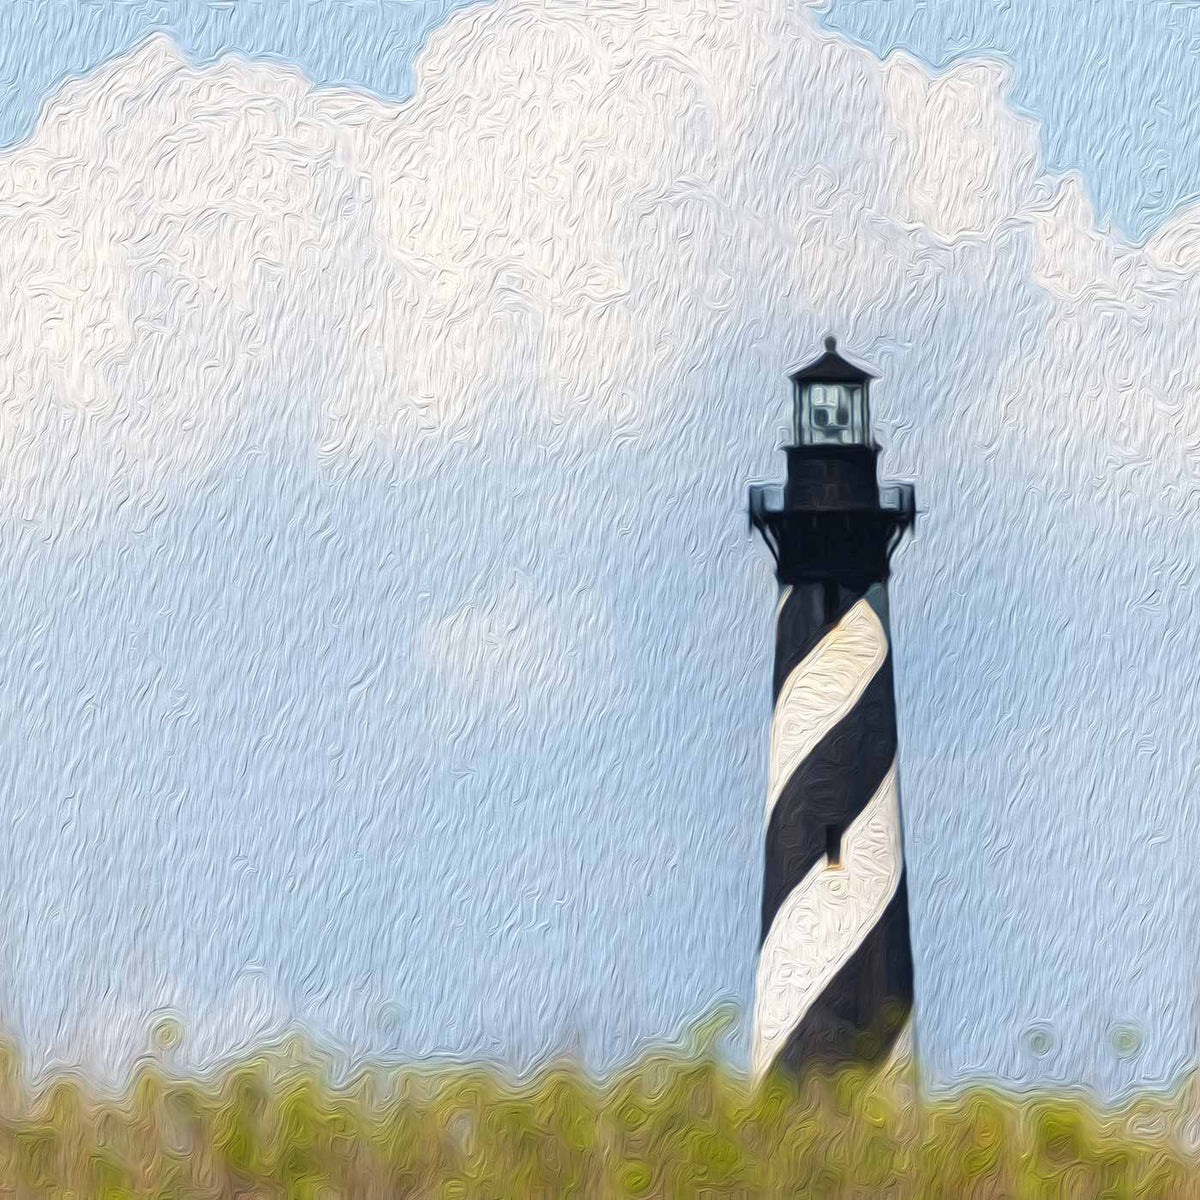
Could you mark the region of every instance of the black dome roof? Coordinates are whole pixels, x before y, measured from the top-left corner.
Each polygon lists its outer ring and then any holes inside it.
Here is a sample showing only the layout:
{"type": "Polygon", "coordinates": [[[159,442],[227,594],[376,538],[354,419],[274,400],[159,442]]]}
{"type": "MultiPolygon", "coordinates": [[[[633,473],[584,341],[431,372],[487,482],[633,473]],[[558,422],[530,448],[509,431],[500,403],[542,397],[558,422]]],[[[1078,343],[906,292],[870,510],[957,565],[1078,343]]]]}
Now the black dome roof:
{"type": "Polygon", "coordinates": [[[826,353],[818,359],[794,372],[789,378],[795,383],[818,381],[855,383],[864,383],[875,377],[840,356],[836,351],[836,339],[832,336],[825,339],[826,353]]]}

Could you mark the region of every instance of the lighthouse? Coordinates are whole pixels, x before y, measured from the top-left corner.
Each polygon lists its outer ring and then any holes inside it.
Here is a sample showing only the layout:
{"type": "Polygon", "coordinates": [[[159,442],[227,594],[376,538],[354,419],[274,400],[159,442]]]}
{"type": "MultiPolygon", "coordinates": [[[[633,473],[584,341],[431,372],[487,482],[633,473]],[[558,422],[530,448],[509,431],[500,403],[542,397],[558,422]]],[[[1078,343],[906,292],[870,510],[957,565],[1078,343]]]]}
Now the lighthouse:
{"type": "Polygon", "coordinates": [[[794,418],[785,485],[750,488],[750,518],[773,554],[780,593],[775,619],[774,704],[770,740],[761,936],[757,967],[751,1070],[758,1080],[777,1067],[795,1074],[813,1065],[882,1064],[909,1047],[913,975],[896,757],[897,741],[887,590],[891,554],[916,517],[911,485],[879,486],[869,407],[870,375],[838,354],[835,339],[827,338],[824,355],[792,375],[794,418]]]}

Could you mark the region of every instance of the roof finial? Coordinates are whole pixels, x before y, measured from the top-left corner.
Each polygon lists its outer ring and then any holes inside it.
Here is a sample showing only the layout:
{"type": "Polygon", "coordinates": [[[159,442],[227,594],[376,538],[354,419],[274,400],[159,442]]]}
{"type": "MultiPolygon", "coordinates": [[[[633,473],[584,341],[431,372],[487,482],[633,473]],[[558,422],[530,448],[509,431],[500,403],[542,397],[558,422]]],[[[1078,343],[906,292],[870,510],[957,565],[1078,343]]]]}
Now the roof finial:
{"type": "Polygon", "coordinates": [[[835,353],[837,346],[836,338],[831,335],[825,337],[824,342],[826,352],[835,353]]]}

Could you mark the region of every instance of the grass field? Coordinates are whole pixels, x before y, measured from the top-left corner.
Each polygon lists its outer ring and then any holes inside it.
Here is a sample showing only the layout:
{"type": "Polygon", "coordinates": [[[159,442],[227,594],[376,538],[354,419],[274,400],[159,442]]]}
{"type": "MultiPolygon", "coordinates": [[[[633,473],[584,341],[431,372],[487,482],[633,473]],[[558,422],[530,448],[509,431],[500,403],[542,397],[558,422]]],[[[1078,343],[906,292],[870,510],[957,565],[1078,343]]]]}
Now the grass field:
{"type": "Polygon", "coordinates": [[[565,1061],[521,1081],[484,1068],[363,1070],[337,1085],[319,1058],[294,1049],[256,1056],[204,1081],[175,1078],[158,1065],[142,1066],[125,1096],[102,1098],[75,1076],[63,1075],[32,1090],[22,1084],[14,1052],[5,1050],[0,1091],[0,1193],[7,1196],[224,1198],[411,1197],[448,1198],[858,1196],[913,1198],[1200,1196],[1200,1174],[1181,1137],[1186,1115],[1179,1099],[1145,1098],[1104,1113],[1078,1098],[1029,1095],[1017,1099],[981,1089],[934,1102],[917,1102],[909,1075],[813,1077],[798,1085],[777,1078],[755,1093],[715,1060],[707,1034],[684,1051],[650,1055],[612,1078],[598,1082],[565,1061]]]}

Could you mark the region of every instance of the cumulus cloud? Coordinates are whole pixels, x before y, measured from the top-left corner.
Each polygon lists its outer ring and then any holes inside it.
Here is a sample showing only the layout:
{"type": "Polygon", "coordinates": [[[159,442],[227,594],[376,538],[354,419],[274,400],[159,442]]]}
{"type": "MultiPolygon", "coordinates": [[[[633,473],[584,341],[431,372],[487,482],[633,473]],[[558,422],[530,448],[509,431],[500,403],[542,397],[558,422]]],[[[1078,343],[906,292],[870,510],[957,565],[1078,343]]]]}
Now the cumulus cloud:
{"type": "Polygon", "coordinates": [[[1104,305],[1171,327],[1192,218],[1181,218],[1146,249],[1128,249],[1097,229],[1077,184],[1041,178],[1035,127],[1006,106],[1004,72],[975,62],[935,76],[901,54],[884,64],[816,28],[804,7],[660,2],[626,9],[563,3],[505,3],[459,15],[434,34],[420,62],[416,97],[397,107],[338,90],[312,90],[295,71],[234,60],[195,70],[161,37],[51,99],[31,140],[6,155],[0,197],[6,474],[28,504],[52,466],[151,489],[270,440],[273,420],[298,429],[330,460],[375,444],[406,447],[426,434],[467,439],[507,403],[571,428],[644,429],[646,421],[678,419],[689,373],[719,338],[757,319],[798,350],[801,331],[834,324],[896,377],[920,371],[920,345],[957,289],[979,305],[1032,284],[1055,307],[1035,324],[1001,330],[970,398],[1003,403],[1025,383],[1010,335],[1036,373],[1088,364],[1120,390],[1108,359],[1126,356],[1106,331],[1098,348],[1046,333],[1104,305]]]}
{"type": "Polygon", "coordinates": [[[516,574],[493,590],[485,589],[427,630],[424,659],[437,694],[436,713],[446,728],[441,732],[454,740],[466,724],[483,716],[523,727],[534,717],[539,727],[552,720],[574,690],[585,689],[595,702],[604,696],[614,679],[613,662],[617,652],[615,631],[602,598],[589,589],[565,594],[516,574]]]}
{"type": "Polygon", "coordinates": [[[119,1088],[126,1083],[131,1064],[149,1060],[198,1071],[242,1057],[267,1044],[280,1044],[288,1033],[297,1030],[295,1016],[260,970],[245,969],[218,995],[183,1001],[178,985],[169,980],[145,981],[137,997],[126,1000],[109,991],[89,998],[89,1019],[58,1030],[56,1039],[44,1042],[36,1035],[21,1048],[31,1051],[40,1068],[81,1067],[104,1084],[119,1088]]]}

